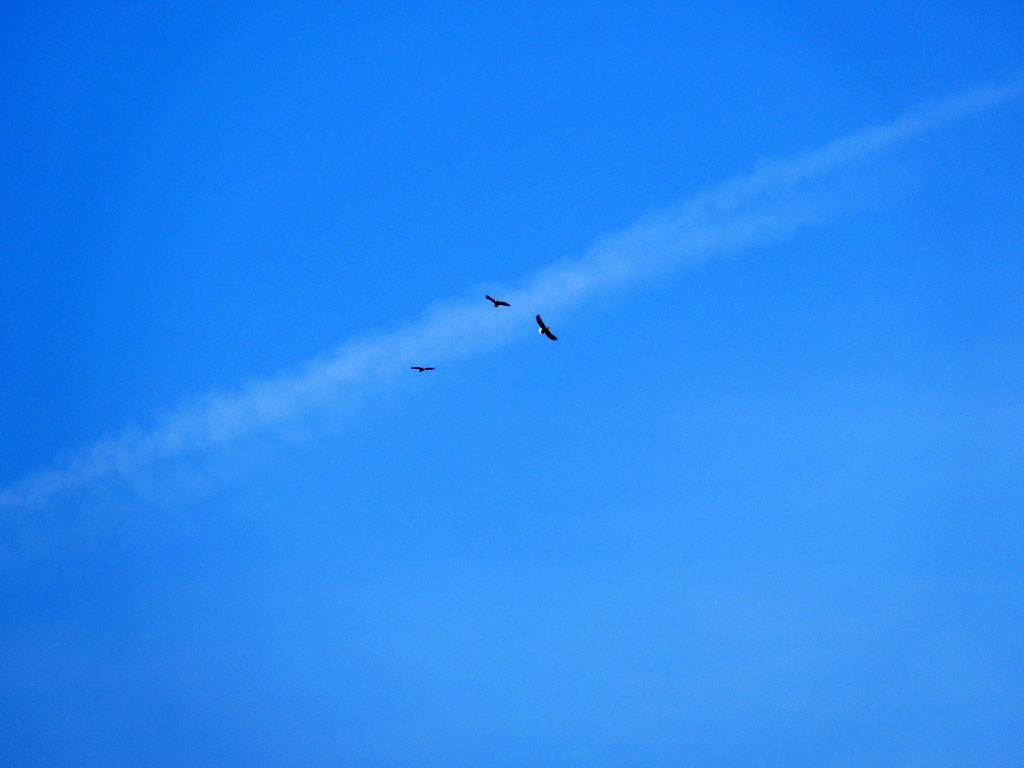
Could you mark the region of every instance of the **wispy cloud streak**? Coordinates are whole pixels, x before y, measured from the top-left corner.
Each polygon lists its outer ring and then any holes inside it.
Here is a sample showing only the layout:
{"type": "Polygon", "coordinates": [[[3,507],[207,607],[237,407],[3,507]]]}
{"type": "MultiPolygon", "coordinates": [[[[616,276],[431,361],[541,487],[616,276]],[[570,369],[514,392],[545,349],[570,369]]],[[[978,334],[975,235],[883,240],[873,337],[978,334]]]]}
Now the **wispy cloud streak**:
{"type": "Polygon", "coordinates": [[[209,395],[173,413],[149,430],[124,432],[120,437],[100,441],[61,466],[26,477],[0,490],[0,509],[40,507],[99,480],[129,476],[160,461],[234,441],[250,433],[335,403],[360,384],[382,382],[404,369],[407,361],[449,362],[512,341],[535,308],[568,311],[599,292],[658,277],[687,262],[692,263],[775,238],[821,218],[821,203],[806,187],[850,165],[957,120],[1024,96],[1024,81],[970,91],[941,102],[916,108],[888,123],[859,130],[812,151],[781,160],[761,163],[755,171],[735,178],[641,220],[623,231],[598,239],[581,258],[549,266],[502,293],[513,304],[510,311],[486,312],[478,299],[453,302],[396,331],[350,341],[323,358],[308,362],[296,371],[250,383],[231,393],[209,395]]]}

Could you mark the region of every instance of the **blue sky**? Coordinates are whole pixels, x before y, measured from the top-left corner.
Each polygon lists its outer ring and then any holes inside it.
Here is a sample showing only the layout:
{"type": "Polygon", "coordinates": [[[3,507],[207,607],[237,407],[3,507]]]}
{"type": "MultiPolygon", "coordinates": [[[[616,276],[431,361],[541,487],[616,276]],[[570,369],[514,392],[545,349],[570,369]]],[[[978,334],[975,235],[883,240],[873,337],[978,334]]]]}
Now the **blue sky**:
{"type": "Polygon", "coordinates": [[[44,471],[69,481],[25,504],[9,494],[0,528],[0,760],[4,765],[713,766],[1019,765],[1024,757],[1024,523],[1024,228],[1024,100],[1006,100],[956,116],[792,185],[776,184],[700,218],[685,205],[759,169],[794,168],[788,159],[987,85],[1021,82],[1024,11],[1018,3],[909,3],[894,7],[800,3],[718,6],[525,4],[506,11],[455,5],[264,4],[247,7],[10,4],[0,27],[0,197],[0,488],[10,492],[44,471]],[[638,272],[566,298],[550,288],[578,268],[587,274],[603,246],[638,272]],[[372,361],[307,396],[288,388],[367,348],[372,361]],[[247,393],[263,394],[280,416],[228,419],[247,393]],[[482,293],[525,299],[497,316],[482,293]],[[537,337],[532,312],[542,311],[560,341],[537,337]],[[635,222],[661,222],[658,239],[636,240],[635,222]],[[438,364],[421,377],[406,366],[438,364]]]}

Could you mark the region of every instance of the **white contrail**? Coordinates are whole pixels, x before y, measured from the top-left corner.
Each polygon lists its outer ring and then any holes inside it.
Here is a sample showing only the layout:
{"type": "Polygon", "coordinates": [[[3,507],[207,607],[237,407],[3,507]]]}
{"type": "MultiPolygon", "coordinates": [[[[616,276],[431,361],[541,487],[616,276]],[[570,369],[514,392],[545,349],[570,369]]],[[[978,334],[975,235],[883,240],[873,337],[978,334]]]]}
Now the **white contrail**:
{"type": "Polygon", "coordinates": [[[808,195],[805,184],[822,180],[830,172],[954,121],[1024,95],[1024,81],[982,88],[912,110],[886,124],[865,128],[805,154],[762,164],[754,172],[735,178],[595,242],[581,258],[549,266],[501,294],[513,304],[511,310],[493,312],[481,311],[480,300],[456,302],[426,314],[421,320],[394,332],[346,343],[324,358],[309,362],[299,371],[257,381],[228,394],[210,395],[176,412],[148,431],[128,431],[119,437],[98,442],[66,464],[28,476],[0,490],[0,508],[41,506],[101,478],[128,476],[160,460],[231,441],[251,432],[337,401],[346,388],[367,381],[381,382],[413,361],[447,362],[510,341],[530,322],[534,307],[547,311],[571,309],[601,290],[621,287],[662,274],[685,261],[695,261],[771,239],[820,218],[824,211],[821,196],[808,195]]]}

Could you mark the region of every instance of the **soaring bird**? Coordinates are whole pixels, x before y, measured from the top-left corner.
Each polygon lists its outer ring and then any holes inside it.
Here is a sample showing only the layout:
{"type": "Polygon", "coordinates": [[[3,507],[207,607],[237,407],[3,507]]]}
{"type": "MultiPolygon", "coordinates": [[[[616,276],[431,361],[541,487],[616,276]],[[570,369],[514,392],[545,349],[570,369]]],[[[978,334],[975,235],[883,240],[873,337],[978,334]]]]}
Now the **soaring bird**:
{"type": "Polygon", "coordinates": [[[421,373],[425,371],[430,371],[435,369],[433,367],[413,366],[411,365],[411,369],[415,370],[421,373]]]}
{"type": "Polygon", "coordinates": [[[539,333],[544,334],[548,338],[552,340],[557,340],[557,337],[553,334],[548,326],[544,322],[539,314],[536,315],[536,320],[539,326],[539,333]]]}
{"type": "Polygon", "coordinates": [[[493,303],[494,307],[497,308],[501,306],[509,307],[510,305],[509,303],[501,300],[497,300],[492,297],[488,295],[484,297],[489,300],[493,303]]]}

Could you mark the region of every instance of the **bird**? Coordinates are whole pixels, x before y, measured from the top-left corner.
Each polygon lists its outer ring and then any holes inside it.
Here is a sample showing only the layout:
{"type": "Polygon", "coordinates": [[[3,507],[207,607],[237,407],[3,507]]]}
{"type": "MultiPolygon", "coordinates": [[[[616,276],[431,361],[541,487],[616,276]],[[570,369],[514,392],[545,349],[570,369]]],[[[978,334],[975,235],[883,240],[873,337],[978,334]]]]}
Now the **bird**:
{"type": "Polygon", "coordinates": [[[490,296],[486,294],[485,298],[489,300],[493,303],[494,307],[497,308],[501,306],[509,307],[510,305],[509,303],[501,300],[497,300],[490,296]]]}
{"type": "Polygon", "coordinates": [[[415,370],[421,373],[425,371],[430,371],[435,369],[433,367],[413,366],[411,365],[411,369],[415,370]]]}
{"type": "Polygon", "coordinates": [[[540,327],[538,333],[544,334],[548,338],[552,340],[557,340],[557,337],[553,334],[548,326],[544,322],[539,314],[536,314],[536,321],[540,327]]]}

